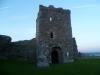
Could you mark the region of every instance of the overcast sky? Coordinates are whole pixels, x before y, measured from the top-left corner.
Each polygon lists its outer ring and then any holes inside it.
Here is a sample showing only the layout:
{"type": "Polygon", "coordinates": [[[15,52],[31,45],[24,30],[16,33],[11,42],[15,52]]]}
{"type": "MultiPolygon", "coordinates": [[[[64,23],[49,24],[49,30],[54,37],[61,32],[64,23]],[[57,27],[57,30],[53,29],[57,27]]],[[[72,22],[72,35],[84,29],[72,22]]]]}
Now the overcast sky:
{"type": "Polygon", "coordinates": [[[79,52],[100,52],[100,0],[0,0],[0,34],[3,35],[7,35],[12,37],[12,41],[24,40],[28,40],[34,38],[35,38],[36,28],[36,22],[37,14],[39,10],[39,5],[41,4],[48,7],[50,5],[54,5],[54,7],[59,8],[57,7],[62,7],[64,9],[70,9],[71,11],[71,21],[73,37],[75,37],[77,42],[79,52]]]}

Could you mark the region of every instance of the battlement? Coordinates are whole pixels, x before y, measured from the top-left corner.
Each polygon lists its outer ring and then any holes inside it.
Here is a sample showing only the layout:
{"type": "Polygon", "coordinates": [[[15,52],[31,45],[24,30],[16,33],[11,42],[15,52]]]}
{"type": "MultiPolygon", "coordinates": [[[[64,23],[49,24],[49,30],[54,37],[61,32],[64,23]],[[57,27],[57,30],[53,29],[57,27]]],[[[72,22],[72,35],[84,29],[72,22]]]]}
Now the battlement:
{"type": "Polygon", "coordinates": [[[55,11],[65,13],[69,13],[70,15],[71,11],[69,9],[57,8],[56,9],[53,5],[49,5],[49,7],[43,6],[44,5],[39,5],[39,11],[55,11]]]}

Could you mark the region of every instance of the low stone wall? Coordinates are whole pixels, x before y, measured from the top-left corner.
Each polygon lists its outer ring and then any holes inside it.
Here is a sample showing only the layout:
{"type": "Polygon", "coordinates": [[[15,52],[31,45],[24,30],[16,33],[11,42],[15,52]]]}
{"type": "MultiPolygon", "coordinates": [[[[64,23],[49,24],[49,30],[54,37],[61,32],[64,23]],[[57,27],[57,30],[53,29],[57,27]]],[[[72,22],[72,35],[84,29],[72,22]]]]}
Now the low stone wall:
{"type": "Polygon", "coordinates": [[[35,38],[34,38],[30,40],[25,40],[13,42],[11,42],[11,37],[4,35],[0,35],[0,59],[6,59],[4,60],[12,58],[20,60],[31,60],[36,61],[36,52],[35,54],[36,49],[36,45],[35,38]]]}

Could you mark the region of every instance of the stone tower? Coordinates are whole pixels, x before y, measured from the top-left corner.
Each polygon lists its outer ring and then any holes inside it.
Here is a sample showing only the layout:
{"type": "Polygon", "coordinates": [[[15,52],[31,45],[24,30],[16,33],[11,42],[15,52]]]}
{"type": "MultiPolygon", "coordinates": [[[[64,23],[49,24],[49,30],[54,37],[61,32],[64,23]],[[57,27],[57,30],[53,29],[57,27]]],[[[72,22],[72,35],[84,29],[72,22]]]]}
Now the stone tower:
{"type": "Polygon", "coordinates": [[[46,7],[42,5],[39,6],[39,11],[38,16],[36,22],[36,39],[37,47],[36,51],[37,57],[37,66],[40,67],[48,67],[50,66],[49,63],[62,63],[73,62],[73,46],[72,41],[73,43],[72,38],[72,30],[71,26],[70,13],[71,13],[70,10],[68,10],[60,8],[55,8],[54,6],[50,5],[48,6],[50,7],[46,7]]]}
{"type": "Polygon", "coordinates": [[[74,59],[77,59],[78,57],[78,50],[76,40],[73,36],[72,40],[73,38],[73,55],[74,59]]]}

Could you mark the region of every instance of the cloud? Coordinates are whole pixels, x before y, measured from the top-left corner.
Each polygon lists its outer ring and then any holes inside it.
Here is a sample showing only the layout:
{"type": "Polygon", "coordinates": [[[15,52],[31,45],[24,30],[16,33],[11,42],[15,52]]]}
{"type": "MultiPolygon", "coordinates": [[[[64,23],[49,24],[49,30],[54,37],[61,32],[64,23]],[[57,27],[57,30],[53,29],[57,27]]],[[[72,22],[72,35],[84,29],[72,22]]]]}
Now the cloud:
{"type": "Polygon", "coordinates": [[[6,18],[1,18],[0,21],[1,22],[9,21],[22,19],[26,19],[30,17],[30,15],[26,15],[24,16],[13,16],[6,18]]]}
{"type": "Polygon", "coordinates": [[[76,26],[72,25],[72,27],[91,27],[88,25],[74,25],[76,26]]]}
{"type": "Polygon", "coordinates": [[[36,32],[36,28],[11,28],[13,29],[9,29],[8,32],[12,34],[35,34],[36,32]]]}
{"type": "Polygon", "coordinates": [[[11,20],[15,20],[28,18],[31,16],[27,15],[25,16],[13,16],[9,19],[11,20]]]}
{"type": "Polygon", "coordinates": [[[1,7],[0,9],[8,9],[10,7],[1,7]]]}
{"type": "Polygon", "coordinates": [[[85,24],[79,23],[71,23],[71,26],[74,27],[82,27],[89,28],[87,27],[91,28],[95,29],[94,28],[98,29],[98,26],[100,29],[99,24],[93,25],[95,24],[91,25],[90,23],[83,23],[85,24]]]}
{"type": "Polygon", "coordinates": [[[36,28],[13,28],[13,27],[12,28],[5,28],[6,31],[4,31],[4,29],[2,29],[0,34],[2,35],[3,34],[3,35],[7,35],[10,36],[12,38],[12,41],[18,41],[18,40],[26,40],[26,39],[29,40],[33,38],[35,38],[35,35],[36,35],[36,28]],[[3,31],[2,31],[3,30],[3,31]]]}
{"type": "Polygon", "coordinates": [[[83,5],[85,6],[80,6],[72,7],[69,9],[73,9],[82,8],[93,7],[99,7],[100,5],[83,5]]]}
{"type": "Polygon", "coordinates": [[[3,33],[7,33],[10,34],[8,33],[15,34],[26,34],[24,33],[28,34],[35,33],[36,32],[36,28],[32,27],[34,28],[15,28],[11,27],[9,28],[5,28],[6,31],[5,32],[3,27],[1,30],[1,32],[3,33]]]}
{"type": "Polygon", "coordinates": [[[85,24],[83,25],[79,23],[72,23],[72,25],[71,23],[72,27],[90,27],[90,25],[85,24]]]}

